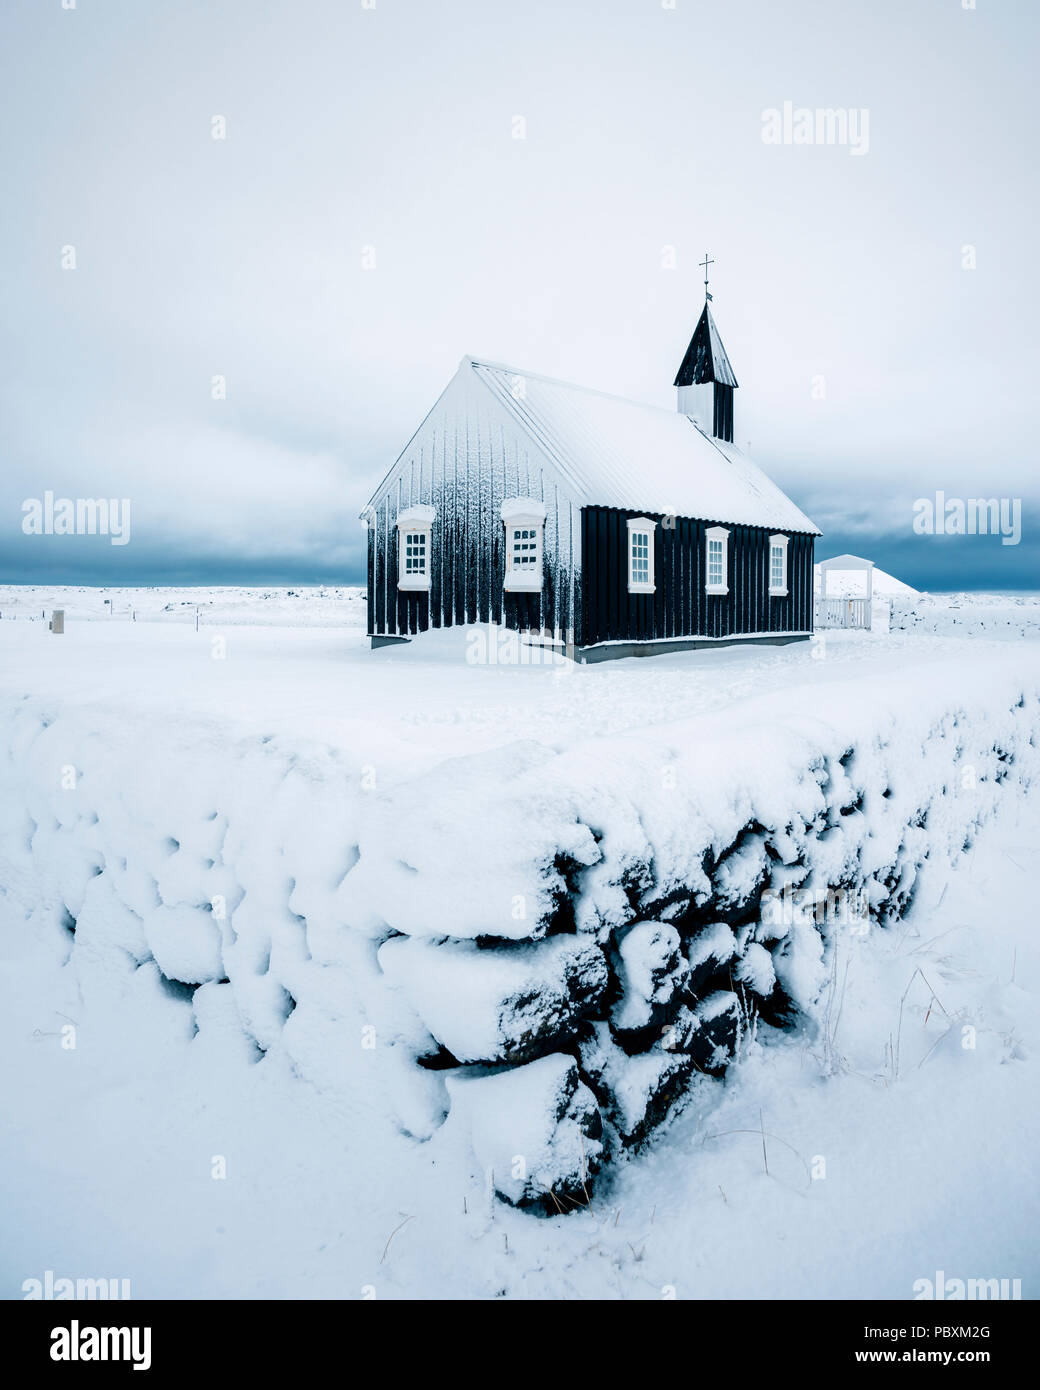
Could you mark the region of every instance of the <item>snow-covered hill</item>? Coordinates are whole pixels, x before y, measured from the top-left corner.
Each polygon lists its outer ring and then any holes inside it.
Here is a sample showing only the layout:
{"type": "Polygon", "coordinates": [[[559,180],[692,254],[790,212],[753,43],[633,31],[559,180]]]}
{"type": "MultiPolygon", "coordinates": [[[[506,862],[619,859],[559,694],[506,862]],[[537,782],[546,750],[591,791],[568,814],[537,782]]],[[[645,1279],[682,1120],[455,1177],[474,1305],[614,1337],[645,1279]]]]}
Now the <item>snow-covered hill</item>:
{"type": "MultiPolygon", "coordinates": [[[[863,569],[855,570],[834,569],[829,572],[828,583],[828,593],[830,597],[847,597],[866,596],[866,573],[863,569]]],[[[912,599],[918,591],[875,565],[871,574],[872,595],[875,599],[903,598],[912,599]]],[[[820,572],[818,563],[814,568],[818,579],[820,572]]]]}

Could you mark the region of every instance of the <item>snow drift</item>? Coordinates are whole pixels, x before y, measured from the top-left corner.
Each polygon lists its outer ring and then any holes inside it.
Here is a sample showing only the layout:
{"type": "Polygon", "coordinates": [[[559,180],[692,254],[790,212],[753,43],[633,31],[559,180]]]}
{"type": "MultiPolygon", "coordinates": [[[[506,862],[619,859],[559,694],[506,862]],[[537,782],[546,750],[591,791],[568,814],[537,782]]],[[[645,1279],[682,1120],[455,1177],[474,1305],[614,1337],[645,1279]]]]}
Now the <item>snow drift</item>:
{"type": "Polygon", "coordinates": [[[553,748],[524,740],[373,782],[363,739],[353,751],[254,737],[234,738],[202,721],[163,728],[88,705],[26,697],[0,708],[0,827],[4,894],[75,972],[79,988],[121,1009],[129,995],[180,1000],[201,1043],[218,1032],[239,1038],[244,1057],[282,1051],[304,1078],[327,1090],[362,1085],[386,1094],[404,1133],[423,1141],[446,1123],[504,1199],[555,1213],[584,1203],[603,1164],[637,1148],[697,1092],[696,1073],[719,1074],[756,1029],[792,1024],[817,1029],[837,933],[875,931],[905,913],[926,858],[957,862],[1010,784],[1025,789],[1037,776],[1038,664],[996,659],[980,664],[939,661],[907,678],[889,673],[774,692],[721,712],[553,748]]]}

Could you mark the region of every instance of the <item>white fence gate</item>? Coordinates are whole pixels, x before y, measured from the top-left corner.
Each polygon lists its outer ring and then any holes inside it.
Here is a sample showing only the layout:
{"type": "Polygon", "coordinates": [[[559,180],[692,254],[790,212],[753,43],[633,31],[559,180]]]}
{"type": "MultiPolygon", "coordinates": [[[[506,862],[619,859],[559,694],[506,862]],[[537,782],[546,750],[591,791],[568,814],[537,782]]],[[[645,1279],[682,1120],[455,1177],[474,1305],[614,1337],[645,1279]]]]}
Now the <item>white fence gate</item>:
{"type": "Polygon", "coordinates": [[[873,562],[852,555],[842,555],[819,563],[814,568],[814,628],[838,628],[870,630],[872,613],[872,578],[873,562]],[[828,595],[828,579],[832,570],[840,572],[859,571],[864,572],[865,596],[848,595],[832,596],[828,595]]]}
{"type": "Polygon", "coordinates": [[[871,625],[871,617],[870,604],[867,599],[854,597],[848,598],[818,598],[816,604],[815,628],[856,628],[869,629],[871,625]]]}

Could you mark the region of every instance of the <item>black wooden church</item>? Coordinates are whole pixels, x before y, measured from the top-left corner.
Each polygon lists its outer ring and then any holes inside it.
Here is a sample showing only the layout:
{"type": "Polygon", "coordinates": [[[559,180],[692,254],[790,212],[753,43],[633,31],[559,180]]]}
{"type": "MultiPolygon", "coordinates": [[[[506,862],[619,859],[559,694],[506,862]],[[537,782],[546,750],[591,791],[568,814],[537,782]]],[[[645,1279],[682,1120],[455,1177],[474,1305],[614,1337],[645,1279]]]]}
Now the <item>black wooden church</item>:
{"type": "Polygon", "coordinates": [[[363,512],[368,529],[368,615],[372,646],[406,640],[432,627],[493,623],[524,631],[585,661],[736,642],[785,642],[808,638],[812,629],[814,525],[734,443],[734,395],[738,384],[713,318],[706,286],[705,305],[675,380],[679,408],[673,413],[467,356],[363,512]]]}

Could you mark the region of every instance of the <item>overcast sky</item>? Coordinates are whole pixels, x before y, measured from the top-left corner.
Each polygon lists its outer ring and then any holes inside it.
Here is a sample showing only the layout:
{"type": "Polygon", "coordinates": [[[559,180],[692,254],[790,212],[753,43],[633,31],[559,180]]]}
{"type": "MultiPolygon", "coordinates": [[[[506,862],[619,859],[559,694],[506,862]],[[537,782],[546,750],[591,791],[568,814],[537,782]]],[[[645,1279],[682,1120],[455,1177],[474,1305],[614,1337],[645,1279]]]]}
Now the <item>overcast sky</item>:
{"type": "Polygon", "coordinates": [[[1024,0],[812,0],[523,0],[195,0],[5,0],[0,19],[0,141],[3,149],[0,581],[103,583],[359,582],[364,575],[360,509],[466,353],[673,408],[672,381],[704,299],[699,259],[710,249],[715,314],[738,379],[735,436],[826,532],[818,556],[854,550],[921,588],[1040,588],[1034,429],[1038,294],[1035,75],[1040,54],[1040,4],[1024,0]],[[1022,498],[1022,541],[913,534],[913,501],[940,489],[949,496],[1022,498]],[[44,495],[131,498],[131,541],[22,535],[23,502],[44,495]],[[869,113],[865,153],[840,145],[766,143],[762,113],[788,103],[869,113]],[[226,400],[213,400],[213,377],[226,378],[226,400]]]}

